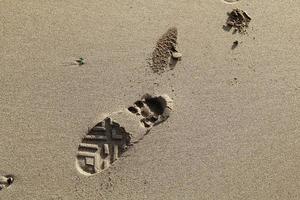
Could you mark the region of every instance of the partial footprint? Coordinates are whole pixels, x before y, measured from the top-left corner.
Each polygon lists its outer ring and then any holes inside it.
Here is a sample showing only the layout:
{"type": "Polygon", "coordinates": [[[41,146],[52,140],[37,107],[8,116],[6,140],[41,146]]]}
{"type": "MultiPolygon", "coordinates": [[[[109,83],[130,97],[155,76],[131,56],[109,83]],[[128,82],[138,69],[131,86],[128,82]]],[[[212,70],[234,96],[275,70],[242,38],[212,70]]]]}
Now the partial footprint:
{"type": "Polygon", "coordinates": [[[146,128],[151,128],[151,127],[160,123],[166,120],[169,116],[171,110],[172,100],[171,100],[166,96],[162,96],[152,97],[151,95],[147,94],[142,97],[142,99],[135,102],[134,105],[129,107],[128,110],[132,113],[138,116],[142,116],[140,117],[140,121],[144,126],[146,128]]]}
{"type": "Polygon", "coordinates": [[[172,100],[166,95],[151,97],[153,96],[146,94],[142,99],[137,101],[131,106],[121,111],[114,113],[97,124],[91,129],[88,132],[83,138],[79,145],[76,160],[76,166],[79,172],[85,175],[90,175],[101,172],[111,166],[121,155],[124,152],[134,143],[141,139],[145,134],[149,132],[150,128],[166,120],[167,119],[172,108],[172,100]]]}
{"type": "Polygon", "coordinates": [[[149,67],[151,67],[153,72],[158,74],[163,73],[168,67],[172,69],[176,66],[177,61],[181,59],[181,53],[177,52],[176,46],[177,44],[177,38],[178,32],[176,27],[173,27],[168,29],[166,33],[165,32],[157,42],[156,46],[152,54],[152,62],[149,67]]]}
{"type": "Polygon", "coordinates": [[[79,145],[78,149],[77,158],[78,170],[82,173],[88,175],[96,173],[106,169],[116,160],[118,159],[121,153],[125,151],[127,147],[130,143],[130,139],[129,135],[125,130],[125,129],[115,122],[113,122],[111,118],[106,118],[101,122],[96,125],[91,129],[88,132],[84,137],[79,145]]]}
{"type": "Polygon", "coordinates": [[[14,177],[12,175],[8,175],[4,176],[0,175],[0,190],[1,190],[10,186],[14,181],[14,177]]]}

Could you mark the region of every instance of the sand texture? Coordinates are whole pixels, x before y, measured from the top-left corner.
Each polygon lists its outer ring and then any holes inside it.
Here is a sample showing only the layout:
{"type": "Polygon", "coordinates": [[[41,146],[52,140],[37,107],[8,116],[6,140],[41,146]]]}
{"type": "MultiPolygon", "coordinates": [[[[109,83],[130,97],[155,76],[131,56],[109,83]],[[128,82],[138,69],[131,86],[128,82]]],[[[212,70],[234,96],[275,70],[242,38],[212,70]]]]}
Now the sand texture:
{"type": "Polygon", "coordinates": [[[300,194],[300,16],[300,0],[274,1],[249,0],[147,1],[116,0],[60,1],[28,0],[24,1],[0,0],[0,200],[143,200],[200,200],[300,200],[300,194]],[[162,118],[163,114],[142,108],[139,114],[124,114],[126,109],[145,95],[168,95],[173,103],[169,118],[162,118]],[[225,29],[229,13],[236,8],[245,11],[251,18],[243,34],[225,29]],[[110,115],[120,124],[105,127],[106,140],[100,141],[91,129],[110,115]],[[129,144],[127,136],[136,131],[142,134],[137,143],[129,144]],[[100,153],[90,160],[91,148],[100,153]],[[158,118],[165,120],[155,126],[151,123],[158,118]],[[142,119],[150,123],[149,127],[143,127],[142,119]],[[79,150],[86,153],[82,157],[78,157],[79,150]],[[79,170],[78,166],[90,174],[86,175],[79,170]],[[96,138],[87,142],[84,138],[96,138]]]}

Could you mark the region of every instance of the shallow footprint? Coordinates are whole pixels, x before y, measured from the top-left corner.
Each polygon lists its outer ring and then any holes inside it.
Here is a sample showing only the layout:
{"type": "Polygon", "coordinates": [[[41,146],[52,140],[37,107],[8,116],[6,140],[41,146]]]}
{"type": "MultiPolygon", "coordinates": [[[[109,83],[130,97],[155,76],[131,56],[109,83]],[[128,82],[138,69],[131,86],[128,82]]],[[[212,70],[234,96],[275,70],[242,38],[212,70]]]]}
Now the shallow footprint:
{"type": "Polygon", "coordinates": [[[152,54],[152,62],[150,66],[153,72],[156,73],[160,74],[166,71],[168,69],[166,68],[174,69],[175,65],[179,59],[180,61],[182,56],[181,53],[177,52],[177,38],[178,32],[176,27],[171,27],[161,36],[157,42],[154,50],[152,54]]]}
{"type": "Polygon", "coordinates": [[[151,95],[146,94],[139,100],[134,103],[134,104],[123,111],[117,112],[110,117],[105,118],[105,119],[97,124],[91,129],[87,133],[82,139],[81,143],[79,145],[76,158],[76,167],[79,172],[84,175],[92,175],[103,171],[111,166],[121,155],[124,152],[141,137],[134,137],[137,135],[145,135],[154,126],[166,120],[169,116],[172,106],[172,100],[166,95],[152,97],[151,95]],[[131,131],[127,133],[126,129],[131,131]]]}

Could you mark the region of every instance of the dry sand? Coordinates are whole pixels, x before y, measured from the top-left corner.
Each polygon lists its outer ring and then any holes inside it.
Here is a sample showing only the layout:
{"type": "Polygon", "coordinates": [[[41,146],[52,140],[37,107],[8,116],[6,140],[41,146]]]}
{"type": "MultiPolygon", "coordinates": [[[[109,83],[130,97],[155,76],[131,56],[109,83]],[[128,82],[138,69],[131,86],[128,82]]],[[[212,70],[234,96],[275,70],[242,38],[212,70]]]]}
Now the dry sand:
{"type": "Polygon", "coordinates": [[[116,199],[239,199],[260,200],[265,199],[300,200],[300,58],[299,15],[300,1],[293,0],[279,1],[241,0],[234,4],[227,4],[220,0],[178,1],[157,0],[150,2],[122,0],[112,1],[54,1],[32,0],[22,1],[0,0],[0,57],[1,61],[0,88],[0,175],[13,174],[16,179],[11,186],[0,191],[1,200],[116,199]],[[125,153],[124,157],[102,173],[87,177],[80,174],[75,167],[75,155],[81,139],[88,128],[103,119],[103,114],[119,111],[146,93],[167,94],[174,100],[175,109],[167,121],[153,128],[149,134],[125,153]],[[174,69],[158,75],[145,66],[156,42],[167,29],[174,26],[178,29],[178,48],[183,55],[182,61],[178,62],[174,69]],[[225,31],[221,28],[226,22],[227,13],[237,7],[246,11],[252,17],[246,36],[225,31]],[[85,58],[86,64],[80,66],[67,64],[81,57],[85,58]],[[231,47],[236,39],[240,43],[233,51],[231,47]]]}

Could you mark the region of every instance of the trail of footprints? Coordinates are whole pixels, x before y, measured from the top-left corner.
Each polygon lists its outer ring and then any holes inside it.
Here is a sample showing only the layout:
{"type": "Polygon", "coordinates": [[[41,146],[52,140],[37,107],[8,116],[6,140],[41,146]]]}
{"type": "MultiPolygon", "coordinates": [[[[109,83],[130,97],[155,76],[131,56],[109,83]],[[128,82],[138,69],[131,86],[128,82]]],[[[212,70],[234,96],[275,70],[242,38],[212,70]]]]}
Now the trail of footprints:
{"type": "MultiPolygon", "coordinates": [[[[126,132],[126,129],[112,119],[108,117],[94,126],[83,138],[78,148],[76,163],[78,171],[85,175],[91,175],[102,171],[110,167],[112,163],[116,161],[121,155],[131,144],[130,133],[126,132]]],[[[128,107],[129,113],[136,115],[139,120],[140,125],[144,127],[146,132],[153,126],[168,119],[170,107],[168,109],[166,100],[162,97],[151,97],[150,95],[146,95],[140,100],[135,102],[133,106],[128,107]]]]}

